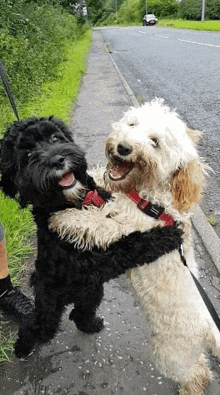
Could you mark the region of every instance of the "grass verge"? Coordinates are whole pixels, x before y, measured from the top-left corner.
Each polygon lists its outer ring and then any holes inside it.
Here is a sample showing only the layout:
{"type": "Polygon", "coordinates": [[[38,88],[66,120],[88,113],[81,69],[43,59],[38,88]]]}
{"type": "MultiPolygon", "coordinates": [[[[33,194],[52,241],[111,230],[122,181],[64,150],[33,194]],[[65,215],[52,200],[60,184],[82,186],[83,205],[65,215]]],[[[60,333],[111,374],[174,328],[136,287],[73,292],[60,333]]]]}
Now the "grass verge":
{"type": "MultiPolygon", "coordinates": [[[[91,31],[87,30],[81,38],[77,41],[66,44],[66,59],[56,70],[57,77],[44,83],[40,94],[35,97],[19,111],[20,119],[24,119],[33,116],[39,117],[53,115],[67,123],[70,123],[70,115],[80,87],[80,82],[85,71],[86,59],[91,43],[91,31]]],[[[6,231],[6,239],[10,273],[13,284],[18,285],[22,285],[22,278],[25,268],[25,259],[34,252],[30,240],[35,231],[35,227],[29,207],[20,211],[18,203],[11,199],[7,198],[0,192],[0,204],[1,220],[6,231]]],[[[0,363],[9,361],[13,349],[12,345],[14,341],[15,334],[9,331],[7,323],[0,321],[0,363]]],[[[13,113],[8,103],[0,110],[4,112],[4,120],[0,124],[0,135],[4,132],[6,125],[12,123],[15,119],[13,113]]]]}
{"type": "Polygon", "coordinates": [[[162,26],[175,28],[182,29],[200,30],[209,31],[220,31],[220,20],[196,21],[189,21],[181,19],[159,19],[158,22],[158,27],[162,26]]]}

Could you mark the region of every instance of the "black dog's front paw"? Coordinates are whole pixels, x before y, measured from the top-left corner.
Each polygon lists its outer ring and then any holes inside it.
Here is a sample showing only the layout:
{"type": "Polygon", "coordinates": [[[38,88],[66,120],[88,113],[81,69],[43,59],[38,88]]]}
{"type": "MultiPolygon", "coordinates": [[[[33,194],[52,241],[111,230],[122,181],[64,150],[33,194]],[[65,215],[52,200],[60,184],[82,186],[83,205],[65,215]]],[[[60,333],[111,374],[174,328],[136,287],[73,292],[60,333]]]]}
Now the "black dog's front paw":
{"type": "Polygon", "coordinates": [[[34,340],[32,344],[31,342],[28,343],[25,341],[19,338],[18,338],[15,344],[14,351],[15,349],[15,354],[17,358],[22,358],[26,357],[34,350],[35,342],[34,340]]]}
{"type": "Polygon", "coordinates": [[[103,319],[102,319],[98,317],[89,317],[84,316],[83,318],[76,313],[75,309],[74,309],[70,312],[69,319],[73,321],[74,321],[77,328],[79,330],[85,333],[90,334],[100,332],[104,327],[103,319]]]}

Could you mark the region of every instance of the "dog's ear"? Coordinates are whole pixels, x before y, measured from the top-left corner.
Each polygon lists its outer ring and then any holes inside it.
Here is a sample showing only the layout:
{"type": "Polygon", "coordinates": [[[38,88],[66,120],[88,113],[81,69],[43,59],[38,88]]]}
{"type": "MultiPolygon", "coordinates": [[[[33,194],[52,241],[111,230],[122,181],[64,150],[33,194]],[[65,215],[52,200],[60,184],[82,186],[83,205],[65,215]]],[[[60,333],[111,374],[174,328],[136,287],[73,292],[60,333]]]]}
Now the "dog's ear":
{"type": "Polygon", "coordinates": [[[13,181],[17,170],[16,162],[14,158],[14,148],[16,140],[16,136],[14,133],[14,124],[12,127],[8,129],[3,140],[1,142],[0,168],[1,170],[1,182],[0,182],[3,192],[7,195],[13,198],[14,198],[17,192],[17,189],[13,181]]]}
{"type": "Polygon", "coordinates": [[[175,207],[180,211],[187,211],[194,203],[198,203],[201,199],[201,195],[205,182],[205,167],[201,161],[198,159],[189,163],[184,167],[178,169],[173,175],[171,182],[171,189],[173,197],[175,207]]]}
{"type": "Polygon", "coordinates": [[[194,130],[187,127],[186,131],[188,136],[191,140],[194,146],[196,146],[197,145],[199,140],[202,135],[202,133],[198,130],[194,130]]]}

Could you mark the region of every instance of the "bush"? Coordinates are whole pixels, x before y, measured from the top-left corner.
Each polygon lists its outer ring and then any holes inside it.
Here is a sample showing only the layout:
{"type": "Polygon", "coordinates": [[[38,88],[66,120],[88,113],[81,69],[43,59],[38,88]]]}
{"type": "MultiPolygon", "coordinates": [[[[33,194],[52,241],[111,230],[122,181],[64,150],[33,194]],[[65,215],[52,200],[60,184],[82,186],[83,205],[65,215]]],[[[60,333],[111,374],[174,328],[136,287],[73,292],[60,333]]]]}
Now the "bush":
{"type": "MultiPolygon", "coordinates": [[[[47,3],[40,6],[34,2],[26,2],[25,0],[13,1],[6,0],[5,2],[0,1],[0,58],[6,69],[15,96],[17,100],[18,107],[29,101],[34,96],[40,92],[42,83],[51,78],[55,78],[56,74],[56,68],[65,58],[65,44],[70,40],[74,40],[81,34],[82,30],[77,24],[75,17],[67,12],[62,6],[52,6],[47,3]]],[[[0,84],[0,100],[4,102],[7,100],[2,84],[0,84]]]]}
{"type": "MultiPolygon", "coordinates": [[[[179,16],[184,19],[193,20],[199,20],[201,19],[202,11],[202,0],[182,0],[179,5],[179,16]]],[[[218,0],[206,0],[205,7],[205,17],[208,19],[220,19],[220,1],[218,0]]]]}

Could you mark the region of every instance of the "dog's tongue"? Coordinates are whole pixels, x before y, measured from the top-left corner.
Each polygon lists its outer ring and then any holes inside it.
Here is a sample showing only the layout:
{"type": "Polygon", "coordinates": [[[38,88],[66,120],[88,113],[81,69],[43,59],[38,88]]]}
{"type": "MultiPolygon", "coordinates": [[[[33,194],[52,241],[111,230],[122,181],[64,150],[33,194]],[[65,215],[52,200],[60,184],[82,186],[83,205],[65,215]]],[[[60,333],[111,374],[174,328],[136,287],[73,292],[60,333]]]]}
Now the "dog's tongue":
{"type": "Polygon", "coordinates": [[[61,186],[66,187],[72,185],[75,179],[73,173],[68,173],[64,175],[65,176],[61,178],[58,183],[61,186]]]}
{"type": "Polygon", "coordinates": [[[113,164],[110,169],[109,171],[109,175],[112,180],[119,180],[124,178],[130,171],[133,167],[133,165],[134,164],[125,162],[126,163],[117,164],[113,164]]]}

